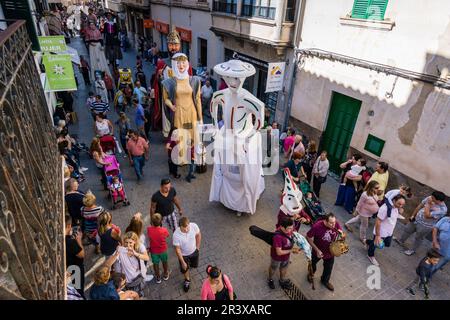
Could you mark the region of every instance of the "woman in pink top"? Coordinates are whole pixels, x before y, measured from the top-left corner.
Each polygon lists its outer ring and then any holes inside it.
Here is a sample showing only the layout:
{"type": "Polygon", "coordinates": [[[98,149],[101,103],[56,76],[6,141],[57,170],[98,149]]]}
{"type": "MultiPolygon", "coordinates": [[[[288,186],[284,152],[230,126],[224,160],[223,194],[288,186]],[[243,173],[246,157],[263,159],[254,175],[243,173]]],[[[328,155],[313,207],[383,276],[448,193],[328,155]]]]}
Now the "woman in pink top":
{"type": "Polygon", "coordinates": [[[283,142],[284,152],[286,158],[290,155],[291,147],[294,145],[295,141],[295,130],[291,128],[289,128],[287,132],[287,137],[285,138],[283,142]]]}
{"type": "Polygon", "coordinates": [[[231,283],[227,275],[222,274],[221,270],[215,266],[208,265],[206,271],[208,275],[208,278],[204,280],[201,292],[201,300],[235,300],[235,295],[231,283]]]}
{"type": "Polygon", "coordinates": [[[379,183],[376,181],[370,181],[366,186],[357,204],[356,209],[357,216],[356,216],[345,223],[344,225],[347,230],[351,232],[353,231],[349,225],[360,221],[360,239],[365,246],[366,242],[366,233],[368,226],[369,218],[374,214],[378,212],[379,207],[377,203],[378,199],[377,197],[377,193],[380,187],[379,183]]]}

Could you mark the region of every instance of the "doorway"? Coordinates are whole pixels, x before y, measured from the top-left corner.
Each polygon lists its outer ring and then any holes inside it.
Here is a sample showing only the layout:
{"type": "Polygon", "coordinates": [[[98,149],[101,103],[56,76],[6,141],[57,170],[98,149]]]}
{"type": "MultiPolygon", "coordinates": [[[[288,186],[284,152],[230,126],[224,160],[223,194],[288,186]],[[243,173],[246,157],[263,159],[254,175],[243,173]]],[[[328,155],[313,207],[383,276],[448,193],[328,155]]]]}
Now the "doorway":
{"type": "Polygon", "coordinates": [[[330,163],[330,171],[340,175],[341,170],[339,165],[347,159],[347,155],[354,129],[361,106],[361,101],[345,95],[333,91],[332,96],[332,100],[326,127],[322,140],[322,146],[321,150],[326,150],[328,153],[328,159],[330,163]]]}
{"type": "Polygon", "coordinates": [[[199,62],[198,60],[199,65],[203,67],[207,67],[207,41],[206,39],[198,38],[199,53],[199,62]]]}

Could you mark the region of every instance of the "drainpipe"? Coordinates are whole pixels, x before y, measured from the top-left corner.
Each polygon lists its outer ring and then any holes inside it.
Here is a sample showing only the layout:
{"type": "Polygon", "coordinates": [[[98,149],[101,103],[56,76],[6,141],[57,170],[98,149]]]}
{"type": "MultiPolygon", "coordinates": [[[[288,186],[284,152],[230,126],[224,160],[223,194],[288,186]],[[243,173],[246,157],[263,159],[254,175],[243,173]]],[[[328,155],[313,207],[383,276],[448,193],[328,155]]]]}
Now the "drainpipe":
{"type": "Polygon", "coordinates": [[[291,111],[292,102],[294,87],[296,82],[297,74],[297,69],[298,57],[296,52],[298,47],[301,40],[301,36],[303,25],[303,20],[305,12],[306,0],[300,0],[298,9],[296,13],[295,23],[296,21],[295,27],[293,43],[294,47],[294,53],[292,77],[290,84],[289,94],[286,104],[287,104],[283,128],[284,130],[288,124],[291,111]]]}

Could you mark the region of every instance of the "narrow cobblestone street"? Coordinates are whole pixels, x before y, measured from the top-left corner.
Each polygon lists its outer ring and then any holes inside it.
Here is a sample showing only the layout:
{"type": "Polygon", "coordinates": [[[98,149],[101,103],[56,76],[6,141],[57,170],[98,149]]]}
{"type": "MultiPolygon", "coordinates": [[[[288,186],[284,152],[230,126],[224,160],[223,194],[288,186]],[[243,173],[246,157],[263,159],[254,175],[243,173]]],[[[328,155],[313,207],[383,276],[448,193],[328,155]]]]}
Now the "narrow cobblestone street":
{"type": "MultiPolygon", "coordinates": [[[[172,271],[170,279],[158,285],[153,281],[148,284],[146,291],[146,299],[199,299],[202,282],[206,276],[205,269],[208,264],[216,265],[229,276],[239,299],[289,299],[278,285],[278,274],[275,278],[276,289],[272,290],[267,286],[266,279],[270,258],[268,245],[250,235],[248,228],[252,224],[271,231],[274,227],[280,200],[281,179],[279,175],[265,177],[266,189],[258,203],[256,214],[239,217],[219,203],[208,202],[212,167],[204,174],[197,174],[197,178],[190,183],[183,180],[187,173],[187,168],[181,168],[182,178],[172,182],[179,196],[185,215],[198,224],[202,233],[199,268],[192,271],[192,284],[189,293],[184,293],[182,289],[182,276],[179,271],[177,259],[173,249],[169,248],[169,264],[172,271]]],[[[416,255],[409,257],[404,255],[396,243],[390,248],[377,251],[377,257],[381,266],[381,290],[371,290],[366,286],[367,268],[371,265],[367,258],[365,251],[355,234],[349,234],[350,253],[336,259],[331,280],[335,287],[334,293],[330,292],[316,281],[316,290],[312,290],[310,284],[306,281],[307,267],[303,254],[291,256],[292,263],[289,268],[289,277],[300,289],[308,299],[415,299],[404,290],[415,277],[415,268],[426,251],[425,245],[416,255]]],[[[160,179],[168,175],[167,156],[164,146],[162,133],[152,131],[150,141],[150,159],[144,168],[144,181],[137,186],[135,173],[122,154],[117,157],[121,164],[125,188],[132,205],[112,210],[113,220],[123,231],[134,213],[141,212],[145,218],[145,223],[149,224],[149,211],[151,195],[158,190],[160,179]]],[[[77,135],[80,141],[89,145],[94,134],[92,118],[86,108],[85,103],[89,89],[84,86],[81,74],[77,71],[79,89],[75,94],[74,108],[78,115],[78,123],[70,127],[70,132],[77,135]]],[[[79,187],[84,191],[91,190],[97,197],[98,203],[109,210],[111,205],[101,185],[94,162],[84,153],[81,159],[82,166],[89,168],[85,181],[79,187]]],[[[333,206],[338,185],[335,180],[329,179],[323,187],[322,198],[325,209],[336,214],[341,225],[350,217],[342,208],[333,206]]],[[[444,271],[439,271],[433,279],[431,299],[450,299],[450,275],[447,267],[444,271]]],[[[134,75],[136,52],[128,50],[125,54],[120,66],[131,67],[134,75]]],[[[93,253],[94,249],[92,245],[88,249],[87,270],[100,258],[93,253]]],[[[71,43],[81,54],[86,55],[86,49],[80,38],[74,38],[71,43]]],[[[149,82],[153,69],[148,62],[144,62],[144,71],[149,82]]],[[[118,117],[111,110],[108,116],[114,122],[118,117]]],[[[127,114],[133,124],[134,113],[131,109],[127,114]]],[[[306,234],[309,226],[302,226],[301,233],[306,234]]],[[[320,262],[316,278],[320,277],[322,266],[320,262]]],[[[402,229],[403,225],[399,222],[395,235],[402,229]]],[[[374,228],[371,221],[369,232],[374,228]]]]}

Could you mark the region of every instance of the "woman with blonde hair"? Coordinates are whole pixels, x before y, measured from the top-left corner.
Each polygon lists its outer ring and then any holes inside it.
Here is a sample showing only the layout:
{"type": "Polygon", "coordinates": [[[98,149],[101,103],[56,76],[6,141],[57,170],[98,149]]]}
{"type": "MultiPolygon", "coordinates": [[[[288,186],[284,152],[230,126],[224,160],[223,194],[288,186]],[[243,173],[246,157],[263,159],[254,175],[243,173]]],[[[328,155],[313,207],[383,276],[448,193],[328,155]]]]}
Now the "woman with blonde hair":
{"type": "Polygon", "coordinates": [[[83,205],[84,205],[81,209],[81,214],[84,219],[85,223],[85,234],[88,239],[95,245],[95,250],[96,254],[100,254],[100,246],[97,239],[98,227],[98,216],[105,211],[103,207],[96,205],[96,199],[95,195],[91,192],[87,192],[83,199],[83,205]]]}
{"type": "Polygon", "coordinates": [[[138,212],[132,217],[132,218],[129,224],[125,230],[125,232],[133,232],[137,234],[141,243],[145,245],[146,243],[146,239],[145,237],[143,225],[144,225],[142,218],[142,213],[138,212]]]}
{"type": "Polygon", "coordinates": [[[107,257],[112,255],[116,251],[117,247],[121,244],[121,232],[120,228],[113,224],[112,223],[112,214],[106,211],[99,215],[98,222],[98,233],[100,240],[100,247],[101,253],[107,257]]]}
{"type": "Polygon", "coordinates": [[[126,232],[123,238],[123,245],[118,247],[118,258],[114,266],[115,272],[120,272],[126,275],[126,284],[125,289],[134,291],[138,293],[141,298],[144,294],[145,278],[147,270],[143,261],[149,261],[149,257],[145,245],[140,242],[138,235],[134,232],[126,232]]]}
{"type": "Polygon", "coordinates": [[[360,235],[360,240],[365,246],[366,242],[366,234],[370,217],[374,214],[378,212],[379,207],[377,194],[380,187],[379,183],[376,181],[370,181],[366,186],[358,202],[355,210],[357,215],[348,221],[344,224],[345,228],[350,232],[354,231],[349,225],[360,221],[360,225],[359,229],[360,235]]]}

